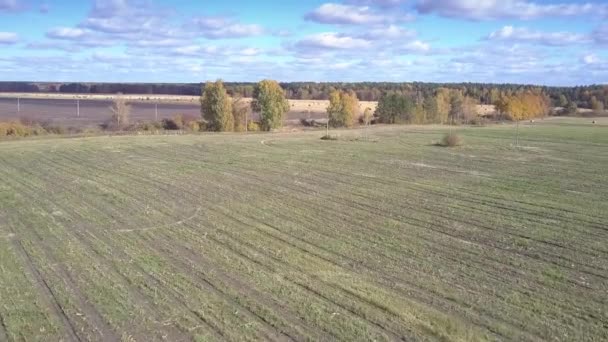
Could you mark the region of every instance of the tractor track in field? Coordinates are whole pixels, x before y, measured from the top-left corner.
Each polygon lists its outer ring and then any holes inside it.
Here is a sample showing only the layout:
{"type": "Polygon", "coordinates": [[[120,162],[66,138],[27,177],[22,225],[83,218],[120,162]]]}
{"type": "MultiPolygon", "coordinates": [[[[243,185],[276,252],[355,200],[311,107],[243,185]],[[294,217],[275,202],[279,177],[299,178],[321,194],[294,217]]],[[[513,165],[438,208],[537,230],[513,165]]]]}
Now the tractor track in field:
{"type": "MultiPolygon", "coordinates": [[[[49,264],[53,274],[62,280],[63,288],[69,291],[72,296],[78,303],[78,308],[83,311],[88,320],[92,321],[95,327],[95,331],[104,339],[110,341],[118,341],[119,337],[114,333],[113,329],[109,327],[104,319],[94,306],[86,299],[86,297],[77,286],[75,281],[70,274],[65,268],[64,264],[58,262],[49,254],[49,250],[53,250],[48,244],[48,238],[41,237],[37,231],[33,229],[34,237],[31,241],[40,247],[39,251],[44,256],[44,260],[49,264]]],[[[51,305],[59,308],[59,319],[64,323],[63,326],[70,329],[77,338],[75,339],[80,341],[78,330],[73,323],[73,320],[58,300],[52,287],[46,282],[45,278],[39,271],[23,247],[22,248],[28,257],[27,262],[29,262],[28,267],[35,271],[37,275],[36,282],[41,281],[43,286],[43,292],[48,293],[45,288],[50,292],[53,301],[51,305]]],[[[29,203],[33,204],[38,208],[43,208],[35,197],[29,197],[29,203]]],[[[27,189],[30,185],[17,181],[16,182],[27,189]]],[[[27,191],[21,193],[29,193],[27,191]]]]}
{"type": "MultiPolygon", "coordinates": [[[[608,283],[608,250],[601,242],[608,238],[602,193],[607,187],[587,187],[594,176],[603,182],[598,161],[582,164],[585,159],[565,143],[550,143],[539,157],[564,151],[563,157],[589,168],[576,174],[562,161],[503,162],[498,155],[484,155],[486,138],[474,136],[462,150],[476,158],[456,157],[449,149],[439,149],[424,162],[449,170],[411,168],[379,163],[379,160],[421,161],[421,154],[435,151],[423,142],[428,137],[382,134],[382,144],[325,143],[310,135],[291,144],[289,136],[239,138],[233,144],[203,136],[180,138],[180,144],[147,144],[147,140],[132,138],[113,139],[107,150],[88,142],[60,141],[49,151],[31,148],[22,154],[8,149],[0,158],[1,194],[7,197],[7,229],[0,223],[0,242],[16,250],[17,242],[31,262],[23,282],[34,283],[31,268],[38,272],[55,298],[34,287],[57,326],[52,333],[68,336],[69,323],[77,339],[182,339],[186,337],[225,340],[415,340],[453,336],[507,340],[580,339],[605,336],[606,300],[602,295],[608,283]],[[451,170],[475,170],[496,176],[490,180],[451,170]],[[581,200],[559,191],[579,188],[588,192],[581,200]],[[323,146],[326,153],[318,155],[297,153],[302,148],[313,149],[323,146]],[[382,145],[384,154],[358,158],[382,145]],[[53,298],[67,321],[52,309],[53,298]],[[98,325],[108,329],[112,336],[101,335],[98,325]],[[560,171],[572,177],[559,178],[560,171]]],[[[15,329],[0,325],[0,335],[14,336],[15,329]]],[[[503,154],[515,157],[515,152],[503,149],[503,154]]]]}
{"type": "MultiPolygon", "coordinates": [[[[193,314],[195,314],[199,320],[200,318],[202,323],[208,324],[207,323],[209,322],[205,322],[203,318],[202,320],[200,316],[201,315],[199,315],[193,311],[193,314]]],[[[217,329],[212,327],[214,329],[216,329],[216,332],[218,334],[215,336],[219,338],[221,336],[220,332],[217,331],[217,329]]],[[[63,187],[64,192],[65,191],[69,191],[69,188],[65,187],[63,187]]],[[[103,326],[103,324],[100,324],[98,319],[98,326],[103,326]]],[[[56,184],[56,186],[60,186],[62,185],[56,184]]],[[[97,209],[99,209],[98,207],[97,209]]],[[[101,212],[103,212],[102,210],[101,212]]],[[[103,260],[102,258],[101,260],[103,260]]]]}
{"type": "Polygon", "coordinates": [[[64,333],[64,337],[72,341],[81,341],[81,340],[77,333],[75,328],[65,312],[55,294],[47,282],[34,265],[29,255],[23,246],[21,240],[13,240],[12,242],[13,248],[21,262],[26,267],[26,275],[28,276],[29,280],[36,288],[40,297],[44,302],[46,307],[61,321],[64,333]]]}
{"type": "MultiPolygon", "coordinates": [[[[395,332],[388,328],[377,322],[371,321],[359,312],[358,312],[346,305],[331,299],[325,295],[307,285],[304,284],[299,281],[295,280],[288,276],[285,277],[290,283],[302,289],[306,292],[317,297],[323,301],[330,303],[342,309],[357,318],[362,320],[388,334],[394,339],[401,340],[400,334],[395,332]]],[[[265,268],[269,273],[273,272],[269,265],[250,259],[248,256],[238,253],[224,243],[223,243],[218,240],[213,240],[223,245],[247,260],[265,268]]],[[[289,268],[293,268],[294,266],[286,263],[269,255],[266,255],[275,261],[280,263],[289,268]]],[[[314,277],[320,282],[324,283],[321,279],[314,277]]],[[[296,267],[293,271],[299,271],[296,267]]],[[[248,246],[251,248],[258,249],[252,246],[248,246]]],[[[332,287],[329,283],[325,285],[332,287]]],[[[288,274],[292,273],[291,271],[286,273],[288,274]]]]}
{"type": "Polygon", "coordinates": [[[171,253],[171,247],[161,247],[160,250],[163,256],[170,261],[172,266],[183,273],[195,278],[193,283],[198,289],[207,291],[211,293],[235,308],[239,314],[249,319],[253,319],[264,328],[263,330],[264,338],[271,340],[284,340],[274,334],[277,333],[288,340],[294,340],[293,337],[283,332],[276,330],[265,318],[261,317],[242,304],[238,302],[231,296],[227,294],[225,289],[221,289],[203,274],[201,275],[188,264],[188,260],[183,260],[179,258],[171,253]],[[244,312],[241,314],[241,310],[244,312]]]}
{"type": "Polygon", "coordinates": [[[192,220],[197,217],[202,209],[201,207],[197,207],[195,211],[190,216],[180,219],[177,221],[169,223],[156,226],[148,227],[137,228],[125,229],[118,229],[114,232],[121,233],[127,233],[136,231],[141,232],[151,231],[156,230],[169,228],[181,225],[192,220]]]}
{"type": "MultiPolygon", "coordinates": [[[[266,318],[260,315],[227,292],[227,288],[232,288],[241,294],[244,290],[245,286],[230,278],[206,259],[202,254],[197,254],[181,249],[178,250],[174,247],[183,247],[179,244],[169,246],[162,242],[155,239],[148,242],[149,246],[157,247],[161,251],[163,256],[167,257],[176,268],[187,274],[191,274],[196,277],[195,279],[203,283],[215,293],[219,295],[226,300],[232,305],[243,310],[248,318],[254,320],[264,328],[265,339],[274,340],[287,340],[292,341],[301,340],[301,337],[296,336],[277,327],[266,318]],[[225,284],[215,284],[220,281],[227,283],[225,284]],[[230,287],[220,286],[221,285],[230,285],[230,287]]],[[[252,296],[252,300],[260,299],[252,296]]],[[[247,291],[251,293],[254,291],[247,291]]]]}
{"type": "MultiPolygon", "coordinates": [[[[162,281],[142,268],[137,263],[129,262],[130,266],[136,269],[147,281],[147,286],[151,286],[155,285],[164,290],[169,292],[169,296],[172,304],[182,307],[194,317],[201,323],[209,328],[211,333],[213,333],[215,338],[221,339],[223,333],[216,326],[200,316],[195,310],[190,308],[187,303],[183,300],[179,294],[169,287],[162,281]]],[[[137,286],[133,285],[125,273],[118,268],[115,268],[114,271],[124,278],[127,283],[129,283],[129,287],[133,288],[130,293],[136,293],[139,298],[139,302],[144,303],[152,314],[155,310],[151,305],[149,295],[144,294],[137,286]]],[[[90,238],[82,235],[80,240],[84,243],[95,249],[91,240],[91,237],[101,240],[107,247],[116,247],[107,237],[90,233],[90,238]]],[[[111,253],[123,258],[133,260],[133,256],[120,249],[112,248],[111,253]]],[[[181,331],[181,333],[173,332],[174,341],[180,335],[180,340],[185,338],[185,331],[181,331]]],[[[157,323],[161,323],[160,319],[157,315],[157,323]]]]}
{"type": "Polygon", "coordinates": [[[134,230],[118,230],[118,232],[133,231],[141,231],[137,229],[134,230]]]}
{"type": "Polygon", "coordinates": [[[8,330],[5,323],[4,319],[0,313],[0,341],[9,341],[7,333],[8,330]]]}
{"type": "MultiPolygon", "coordinates": [[[[384,213],[390,217],[395,217],[392,212],[381,208],[371,207],[368,205],[354,202],[350,205],[362,210],[365,210],[371,214],[384,213]]],[[[484,223],[480,221],[471,222],[465,221],[460,222],[468,225],[473,224],[488,231],[495,232],[496,229],[488,226],[484,223]]],[[[454,220],[454,217],[441,215],[436,211],[429,210],[428,214],[436,217],[440,217],[446,220],[454,220]]],[[[562,259],[567,263],[579,264],[576,261],[567,259],[557,254],[548,254],[554,256],[558,259],[562,259]]],[[[334,195],[327,194],[333,202],[340,202],[344,201],[344,197],[338,197],[334,195]]],[[[453,238],[464,238],[451,233],[447,233],[446,231],[438,229],[434,229],[435,231],[447,234],[453,238]]],[[[290,185],[281,185],[290,191],[298,192],[300,190],[290,185]]],[[[603,275],[593,272],[582,270],[581,272],[600,277],[604,277],[603,275]]],[[[553,259],[535,257],[546,262],[556,263],[553,259]]],[[[504,249],[505,248],[498,245],[487,245],[488,247],[500,249],[504,249]]],[[[520,235],[513,235],[517,237],[530,239],[528,236],[520,235]]],[[[409,205],[405,207],[401,207],[401,210],[406,209],[412,209],[413,207],[409,205]]],[[[424,207],[417,207],[417,210],[424,211],[424,207]]],[[[428,225],[430,222],[420,221],[420,223],[428,225]]],[[[374,199],[368,197],[366,202],[369,203],[369,201],[374,199]]],[[[408,216],[407,220],[413,220],[414,218],[408,216]]],[[[546,241],[538,240],[539,243],[544,243],[546,241]]],[[[519,252],[510,250],[511,253],[517,253],[519,252]]],[[[271,192],[266,195],[272,196],[271,192]]],[[[525,253],[522,255],[531,256],[525,253]]],[[[251,176],[255,179],[257,176],[251,176]]],[[[344,190],[348,193],[349,193],[349,190],[344,190]]],[[[509,235],[514,233],[505,233],[509,235]]]]}

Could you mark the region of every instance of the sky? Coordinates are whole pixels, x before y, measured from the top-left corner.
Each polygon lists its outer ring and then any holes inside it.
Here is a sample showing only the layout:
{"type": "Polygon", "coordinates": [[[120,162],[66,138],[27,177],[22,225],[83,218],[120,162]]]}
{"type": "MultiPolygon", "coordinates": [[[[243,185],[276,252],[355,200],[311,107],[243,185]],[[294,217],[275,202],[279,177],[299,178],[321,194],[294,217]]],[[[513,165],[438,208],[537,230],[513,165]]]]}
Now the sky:
{"type": "Polygon", "coordinates": [[[201,82],[220,78],[226,81],[257,81],[268,78],[283,81],[349,82],[370,81],[405,82],[467,82],[514,83],[569,86],[608,83],[608,0],[367,0],[280,0],[232,1],[96,0],[65,1],[61,0],[0,0],[0,81],[115,82],[201,82]]]}

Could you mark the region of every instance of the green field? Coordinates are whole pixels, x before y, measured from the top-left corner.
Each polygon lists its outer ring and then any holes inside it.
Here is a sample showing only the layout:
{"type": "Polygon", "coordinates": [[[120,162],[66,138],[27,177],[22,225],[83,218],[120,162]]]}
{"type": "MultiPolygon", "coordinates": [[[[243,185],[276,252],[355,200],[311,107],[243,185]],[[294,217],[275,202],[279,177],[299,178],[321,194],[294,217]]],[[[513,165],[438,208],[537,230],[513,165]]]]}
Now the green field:
{"type": "Polygon", "coordinates": [[[454,129],[464,138],[464,146],[453,148],[434,146],[449,128],[413,126],[374,127],[370,132],[371,141],[360,141],[361,131],[341,131],[339,141],[321,141],[322,132],[68,138],[49,138],[0,142],[0,341],[69,341],[346,340],[421,340],[608,341],[608,120],[592,125],[589,119],[552,119],[520,126],[519,148],[515,146],[513,125],[454,129]]]}

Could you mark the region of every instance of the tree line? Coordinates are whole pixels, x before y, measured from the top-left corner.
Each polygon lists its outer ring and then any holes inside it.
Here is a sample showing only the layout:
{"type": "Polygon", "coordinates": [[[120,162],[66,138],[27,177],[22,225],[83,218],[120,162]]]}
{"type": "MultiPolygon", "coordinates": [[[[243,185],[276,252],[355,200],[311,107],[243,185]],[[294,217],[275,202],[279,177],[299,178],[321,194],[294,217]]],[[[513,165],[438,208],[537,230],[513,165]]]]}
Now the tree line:
{"type": "MultiPolygon", "coordinates": [[[[330,83],[302,82],[279,83],[284,90],[287,99],[317,100],[328,100],[333,90],[341,90],[354,93],[360,101],[378,101],[384,94],[391,93],[400,94],[408,96],[429,97],[442,88],[461,92],[464,96],[472,99],[481,104],[495,104],[500,94],[515,94],[539,89],[548,97],[551,106],[556,107],[576,106],[581,108],[608,107],[608,85],[596,85],[569,87],[556,87],[510,84],[462,83],[436,83],[414,82],[397,83],[385,82],[330,83]]],[[[166,84],[162,83],[60,83],[38,82],[0,82],[0,92],[47,92],[70,93],[113,94],[117,93],[150,95],[159,94],[201,96],[201,83],[166,84]]],[[[244,82],[225,82],[224,86],[228,94],[233,97],[253,97],[256,87],[256,83],[244,82]]]]}

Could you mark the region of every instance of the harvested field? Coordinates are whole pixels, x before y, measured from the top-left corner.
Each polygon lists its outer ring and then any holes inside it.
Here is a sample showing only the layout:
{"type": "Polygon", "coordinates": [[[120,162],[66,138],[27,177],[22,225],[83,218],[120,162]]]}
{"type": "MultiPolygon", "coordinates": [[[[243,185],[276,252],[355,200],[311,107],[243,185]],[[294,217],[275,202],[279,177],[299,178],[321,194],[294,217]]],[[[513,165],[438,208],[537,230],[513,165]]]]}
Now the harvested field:
{"type": "Polygon", "coordinates": [[[381,126],[370,128],[371,141],[360,141],[361,130],[340,131],[338,141],[321,141],[319,131],[289,134],[215,134],[168,136],[133,136],[66,139],[50,138],[0,142],[0,340],[27,341],[282,340],[421,340],[606,341],[608,335],[608,122],[602,118],[594,125],[583,119],[559,119],[519,125],[519,147],[513,147],[515,128],[511,125],[456,129],[465,144],[454,149],[434,146],[447,131],[447,127],[381,126]]]}
{"type": "MultiPolygon", "coordinates": [[[[0,121],[14,120],[24,118],[41,121],[49,121],[57,124],[78,127],[97,125],[106,121],[110,115],[109,107],[115,95],[75,94],[51,94],[47,93],[31,94],[0,93],[0,121]],[[18,112],[17,97],[21,98],[18,112]],[[79,103],[79,112],[77,106],[77,99],[79,103]]],[[[155,95],[124,95],[132,107],[132,121],[150,121],[156,119],[156,111],[158,111],[158,119],[171,118],[177,114],[181,114],[193,117],[200,117],[200,110],[199,97],[187,96],[155,95]]],[[[301,119],[310,119],[323,120],[327,119],[326,108],[330,105],[328,100],[289,100],[290,109],[285,118],[287,125],[299,124],[301,119]]],[[[375,112],[378,102],[370,101],[360,101],[358,110],[361,114],[368,108],[375,112]]],[[[494,113],[494,106],[488,105],[477,105],[478,115],[487,115],[494,113]]],[[[252,99],[244,97],[243,102],[249,104],[252,99]]]]}
{"type": "MultiPolygon", "coordinates": [[[[109,108],[112,103],[112,95],[74,95],[60,94],[64,96],[44,94],[36,95],[25,95],[20,99],[18,107],[16,97],[9,97],[5,94],[0,94],[0,121],[16,120],[21,118],[52,123],[66,126],[79,127],[94,126],[105,122],[111,115],[109,108]]],[[[131,102],[131,121],[150,121],[155,120],[157,111],[159,120],[180,114],[192,117],[200,117],[200,106],[198,97],[182,97],[178,96],[152,97],[148,100],[144,97],[131,95],[125,97],[131,102]]],[[[289,100],[290,110],[285,116],[286,125],[300,124],[300,119],[327,119],[326,109],[329,104],[328,101],[289,100]]],[[[361,113],[368,107],[375,111],[377,102],[360,102],[360,109],[361,113]]],[[[243,102],[249,104],[251,99],[245,98],[243,102]]],[[[256,119],[256,115],[251,114],[252,119],[256,119]]]]}

